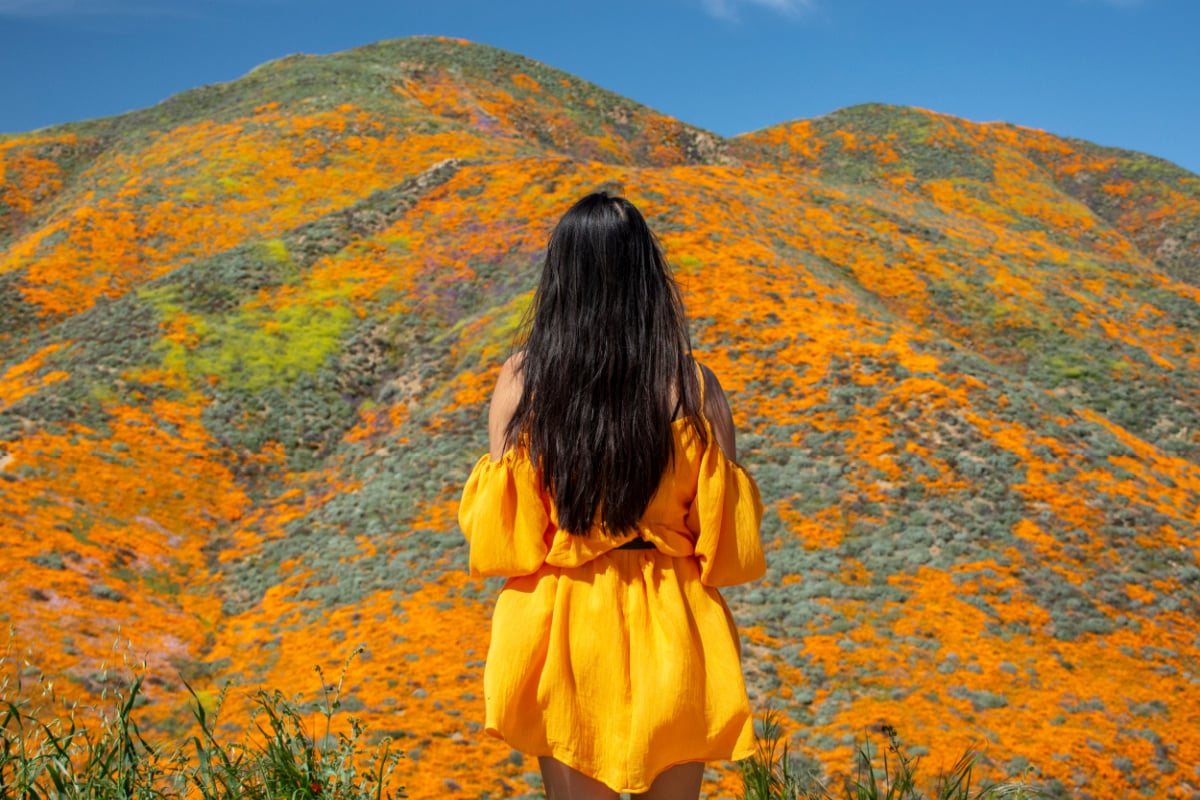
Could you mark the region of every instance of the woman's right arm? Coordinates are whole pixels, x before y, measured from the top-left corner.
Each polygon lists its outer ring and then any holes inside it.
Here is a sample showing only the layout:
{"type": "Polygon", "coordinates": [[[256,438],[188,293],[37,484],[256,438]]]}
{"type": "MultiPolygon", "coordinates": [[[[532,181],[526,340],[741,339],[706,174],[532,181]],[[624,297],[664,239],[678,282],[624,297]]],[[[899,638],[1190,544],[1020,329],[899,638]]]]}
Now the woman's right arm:
{"type": "Polygon", "coordinates": [[[706,368],[702,368],[704,383],[704,413],[709,422],[716,447],[710,445],[701,461],[696,496],[688,515],[688,527],[696,533],[695,554],[700,565],[702,582],[710,586],[724,586],[756,580],[765,573],[765,560],[760,535],[762,504],[757,485],[749,474],[736,463],[736,436],[728,401],[715,375],[706,368]]]}
{"type": "Polygon", "coordinates": [[[704,382],[704,415],[708,420],[719,445],[728,460],[736,462],[736,432],[727,398],[716,376],[707,366],[701,365],[701,370],[704,382]]]}

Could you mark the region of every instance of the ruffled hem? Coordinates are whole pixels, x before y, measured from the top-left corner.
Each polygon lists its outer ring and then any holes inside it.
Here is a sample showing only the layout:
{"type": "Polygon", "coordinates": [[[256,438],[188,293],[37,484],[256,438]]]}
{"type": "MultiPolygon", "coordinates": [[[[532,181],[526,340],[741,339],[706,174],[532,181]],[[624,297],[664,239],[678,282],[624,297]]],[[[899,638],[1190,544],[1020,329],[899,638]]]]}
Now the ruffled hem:
{"type": "Polygon", "coordinates": [[[650,549],[617,552],[571,571],[548,567],[537,574],[511,580],[497,598],[484,677],[485,727],[523,753],[552,756],[615,789],[642,792],[663,769],[683,761],[740,759],[753,750],[753,727],[741,667],[738,634],[731,614],[717,590],[701,585],[695,559],[674,559],[650,549]]]}
{"type": "Polygon", "coordinates": [[[616,785],[606,782],[603,777],[597,775],[583,759],[578,759],[571,749],[561,746],[552,746],[548,752],[538,752],[522,748],[521,744],[506,737],[494,727],[489,726],[484,728],[485,733],[506,743],[511,747],[526,756],[534,758],[547,757],[553,758],[571,768],[595,780],[599,781],[612,790],[619,793],[639,794],[648,792],[656,778],[673,767],[682,764],[699,762],[703,763],[733,761],[740,761],[753,755],[755,751],[754,747],[735,748],[730,754],[715,754],[692,758],[679,759],[660,766],[656,765],[647,772],[647,782],[624,785],[616,785]]]}
{"type": "Polygon", "coordinates": [[[541,482],[533,465],[509,451],[498,461],[485,454],[477,461],[464,488],[459,510],[459,524],[470,544],[469,564],[472,575],[510,577],[531,574],[542,566],[549,551],[549,537],[556,528],[552,524],[549,503],[541,487],[541,482]]]}

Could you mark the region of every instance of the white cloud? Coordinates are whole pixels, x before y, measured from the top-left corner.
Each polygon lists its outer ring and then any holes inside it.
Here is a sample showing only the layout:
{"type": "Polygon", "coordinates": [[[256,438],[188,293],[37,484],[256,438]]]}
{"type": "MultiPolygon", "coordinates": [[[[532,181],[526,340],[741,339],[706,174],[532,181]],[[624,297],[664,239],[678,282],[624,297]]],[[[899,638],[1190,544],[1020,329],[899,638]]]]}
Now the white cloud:
{"type": "Polygon", "coordinates": [[[701,0],[705,11],[715,18],[734,20],[738,19],[738,10],[743,7],[752,6],[766,9],[787,16],[795,17],[815,8],[818,0],[701,0]]]}

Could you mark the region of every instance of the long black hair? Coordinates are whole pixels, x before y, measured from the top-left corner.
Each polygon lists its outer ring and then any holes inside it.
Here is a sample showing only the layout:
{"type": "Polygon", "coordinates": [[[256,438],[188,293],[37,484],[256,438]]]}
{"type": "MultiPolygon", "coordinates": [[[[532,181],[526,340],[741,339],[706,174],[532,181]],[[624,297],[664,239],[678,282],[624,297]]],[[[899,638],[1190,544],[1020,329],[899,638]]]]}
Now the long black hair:
{"type": "Polygon", "coordinates": [[[626,199],[595,192],[579,200],[559,221],[549,240],[542,276],[531,310],[520,370],[523,380],[522,396],[506,430],[506,447],[523,444],[540,469],[543,484],[553,497],[560,527],[574,534],[585,534],[599,525],[601,532],[614,535],[636,528],[674,454],[672,421],[684,418],[704,442],[708,441],[701,415],[700,388],[679,292],[657,239],[638,210],[626,199]]]}

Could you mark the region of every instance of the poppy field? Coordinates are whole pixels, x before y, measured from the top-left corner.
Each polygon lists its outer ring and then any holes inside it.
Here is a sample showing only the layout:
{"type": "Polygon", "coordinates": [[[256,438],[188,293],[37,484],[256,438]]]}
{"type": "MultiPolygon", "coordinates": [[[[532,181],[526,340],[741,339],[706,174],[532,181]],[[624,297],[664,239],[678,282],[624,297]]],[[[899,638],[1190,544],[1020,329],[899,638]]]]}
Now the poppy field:
{"type": "MultiPolygon", "coordinates": [[[[495,581],[469,578],[456,504],[469,468],[486,449],[486,406],[501,362],[515,348],[551,227],[576,198],[600,187],[625,194],[657,231],[684,295],[697,356],[720,376],[734,412],[740,457],[762,488],[768,571],[762,582],[723,591],[740,626],[753,705],[777,710],[794,752],[831,777],[852,770],[858,743],[892,729],[935,771],[975,748],[980,776],[1022,776],[1056,798],[1200,798],[1200,178],[1160,159],[1001,123],[975,123],[925,110],[868,104],[727,139],[698,129],[540,63],[467,41],[422,38],[389,41],[330,56],[291,56],[134,113],[0,138],[0,622],[8,631],[5,692],[37,707],[87,710],[139,672],[141,720],[167,735],[189,735],[195,698],[225,697],[220,720],[241,731],[259,687],[309,695],[361,648],[340,689],[342,707],[402,756],[391,775],[413,797],[510,797],[537,790],[536,762],[483,735],[482,674],[495,581]]],[[[712,764],[712,797],[736,793],[736,768],[712,764]]]]}

